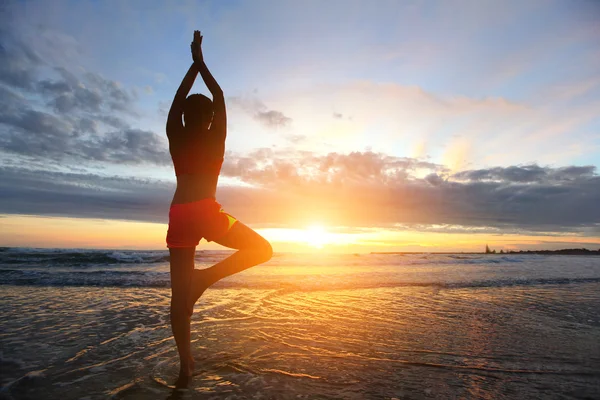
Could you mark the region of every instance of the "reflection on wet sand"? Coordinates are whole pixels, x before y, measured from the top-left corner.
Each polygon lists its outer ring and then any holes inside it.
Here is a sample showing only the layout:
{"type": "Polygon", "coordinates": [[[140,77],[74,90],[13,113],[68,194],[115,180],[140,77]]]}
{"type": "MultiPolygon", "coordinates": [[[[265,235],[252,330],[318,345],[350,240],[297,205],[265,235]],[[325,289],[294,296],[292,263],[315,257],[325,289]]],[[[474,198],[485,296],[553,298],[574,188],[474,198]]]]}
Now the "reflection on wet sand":
{"type": "Polygon", "coordinates": [[[404,396],[459,397],[494,399],[518,394],[554,396],[558,387],[571,387],[572,393],[598,394],[600,351],[597,347],[600,325],[562,321],[561,308],[587,297],[587,306],[599,305],[597,283],[577,286],[580,296],[568,296],[575,288],[554,288],[548,297],[548,289],[528,288],[524,297],[522,288],[437,290],[417,287],[341,290],[292,291],[288,290],[222,289],[209,291],[197,307],[192,326],[193,352],[199,368],[188,392],[170,391],[178,370],[178,359],[168,323],[169,289],[143,288],[48,288],[31,291],[24,287],[5,287],[2,308],[12,316],[3,318],[3,349],[24,349],[16,354],[3,351],[3,362],[13,362],[8,378],[14,377],[5,392],[26,399],[67,390],[75,396],[108,395],[118,398],[209,398],[216,395],[247,399],[259,395],[276,398],[311,398],[317,394],[327,398],[400,398],[404,396]],[[556,303],[559,291],[563,294],[560,308],[556,303]]]}
{"type": "Polygon", "coordinates": [[[475,257],[455,259],[450,256],[417,255],[405,256],[338,256],[314,260],[293,255],[277,258],[271,263],[226,279],[207,291],[196,307],[192,322],[192,349],[197,369],[188,392],[171,391],[180,366],[169,324],[170,290],[163,285],[168,268],[160,253],[146,255],[157,263],[89,266],[78,258],[75,266],[48,267],[26,257],[23,266],[1,265],[2,278],[21,283],[24,278],[31,286],[3,285],[0,299],[2,394],[17,399],[61,398],[62,394],[81,399],[216,398],[245,399],[259,397],[281,399],[343,398],[347,399],[390,398],[600,398],[600,266],[595,259],[571,257],[475,257]],[[106,286],[120,280],[138,287],[106,286]]]}

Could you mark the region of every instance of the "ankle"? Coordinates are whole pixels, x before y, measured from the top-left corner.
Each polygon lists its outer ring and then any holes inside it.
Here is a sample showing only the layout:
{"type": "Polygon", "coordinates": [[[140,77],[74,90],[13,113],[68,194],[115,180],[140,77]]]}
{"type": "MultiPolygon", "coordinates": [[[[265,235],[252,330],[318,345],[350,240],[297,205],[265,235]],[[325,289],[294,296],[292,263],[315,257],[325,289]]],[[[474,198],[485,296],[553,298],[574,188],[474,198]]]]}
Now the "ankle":
{"type": "Polygon", "coordinates": [[[193,374],[194,370],[194,365],[193,360],[191,363],[187,362],[180,365],[180,374],[187,375],[185,376],[190,376],[193,374]]]}

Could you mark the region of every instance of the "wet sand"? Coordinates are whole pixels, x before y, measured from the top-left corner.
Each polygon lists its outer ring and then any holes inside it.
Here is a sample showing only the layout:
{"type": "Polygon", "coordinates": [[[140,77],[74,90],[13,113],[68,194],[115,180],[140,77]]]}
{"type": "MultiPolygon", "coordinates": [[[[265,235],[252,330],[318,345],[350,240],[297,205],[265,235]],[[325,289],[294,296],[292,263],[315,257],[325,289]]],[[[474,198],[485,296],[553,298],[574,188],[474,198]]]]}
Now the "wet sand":
{"type": "Polygon", "coordinates": [[[181,398],[200,399],[403,399],[439,398],[528,399],[600,398],[600,283],[589,283],[531,286],[441,288],[431,287],[391,287],[324,290],[266,289],[236,287],[209,289],[195,310],[192,325],[192,346],[198,369],[189,391],[175,393],[166,386],[174,382],[178,369],[178,359],[168,320],[170,289],[152,288],[3,286],[0,302],[2,332],[0,336],[3,397],[18,399],[135,399],[181,398]]]}

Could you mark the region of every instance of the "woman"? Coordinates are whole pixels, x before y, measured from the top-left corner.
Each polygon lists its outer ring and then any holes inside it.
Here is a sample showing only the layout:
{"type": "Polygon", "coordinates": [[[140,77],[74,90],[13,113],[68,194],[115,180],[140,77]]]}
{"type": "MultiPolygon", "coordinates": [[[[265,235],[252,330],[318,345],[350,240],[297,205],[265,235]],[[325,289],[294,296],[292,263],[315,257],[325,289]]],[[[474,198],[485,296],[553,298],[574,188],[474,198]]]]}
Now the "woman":
{"type": "Polygon", "coordinates": [[[226,127],[226,110],[223,92],[204,63],[201,46],[202,38],[199,31],[195,31],[191,46],[193,62],[175,95],[168,117],[166,130],[169,141],[169,147],[177,178],[177,186],[169,212],[169,225],[166,239],[170,254],[170,266],[172,294],[170,315],[173,333],[180,357],[180,373],[175,387],[187,387],[194,370],[194,362],[190,348],[190,321],[194,305],[206,289],[219,280],[258,264],[268,261],[272,255],[272,245],[257,233],[222,210],[215,198],[217,184],[225,149],[226,127]],[[202,237],[238,251],[222,261],[207,269],[194,269],[195,249],[202,237]],[[187,96],[199,72],[212,95],[213,101],[199,93],[187,96]]]}

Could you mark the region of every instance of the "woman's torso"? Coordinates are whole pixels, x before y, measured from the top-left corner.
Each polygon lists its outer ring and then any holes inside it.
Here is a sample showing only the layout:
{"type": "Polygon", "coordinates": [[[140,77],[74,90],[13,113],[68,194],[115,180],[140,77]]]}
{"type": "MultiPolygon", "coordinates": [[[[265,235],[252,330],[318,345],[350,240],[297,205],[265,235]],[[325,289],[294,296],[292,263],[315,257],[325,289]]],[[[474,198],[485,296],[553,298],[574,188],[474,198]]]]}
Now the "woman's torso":
{"type": "Polygon", "coordinates": [[[185,127],[174,132],[167,132],[170,153],[173,161],[177,178],[177,187],[171,204],[179,204],[192,202],[207,198],[215,198],[217,185],[224,154],[224,140],[215,139],[215,135],[209,130],[202,132],[188,132],[185,127]]]}

